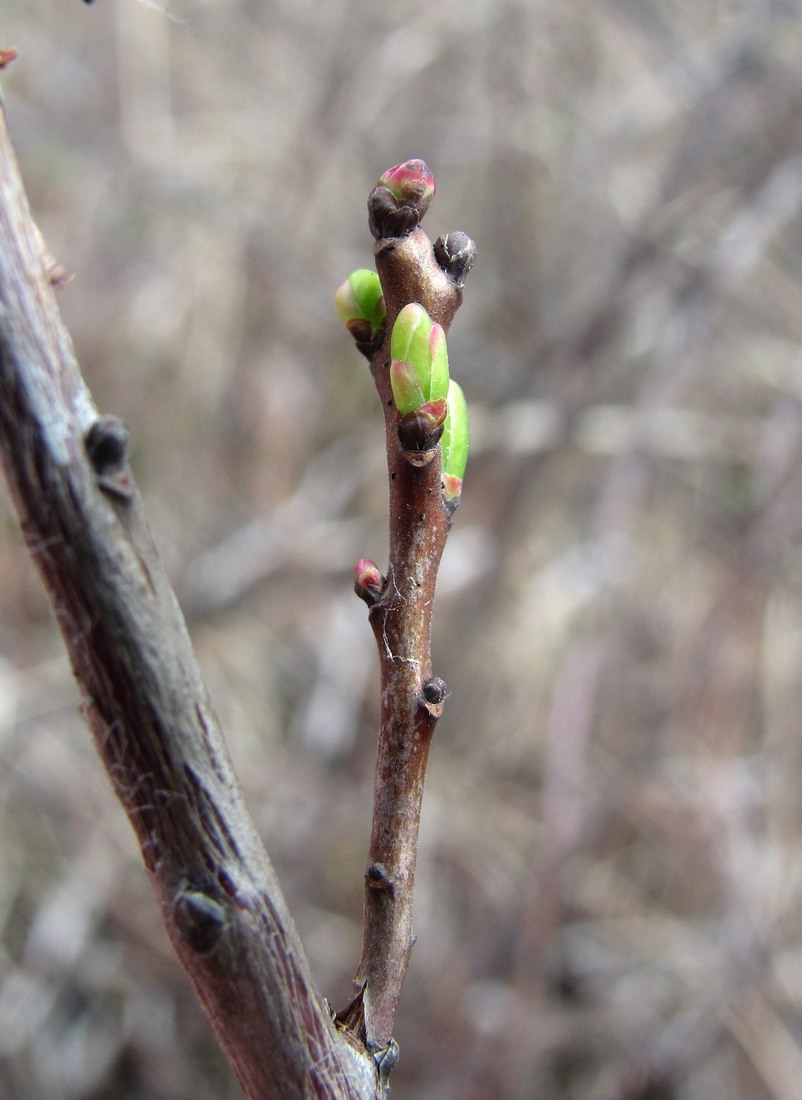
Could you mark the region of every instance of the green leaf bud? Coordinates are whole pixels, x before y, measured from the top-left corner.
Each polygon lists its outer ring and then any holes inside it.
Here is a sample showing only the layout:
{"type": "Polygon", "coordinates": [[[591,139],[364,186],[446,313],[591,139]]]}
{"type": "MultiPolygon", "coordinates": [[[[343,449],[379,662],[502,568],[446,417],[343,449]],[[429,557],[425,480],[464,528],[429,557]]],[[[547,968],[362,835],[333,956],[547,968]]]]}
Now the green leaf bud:
{"type": "Polygon", "coordinates": [[[422,375],[432,359],[429,344],[429,337],[432,327],[432,321],[424,307],[417,303],[410,303],[400,311],[393,326],[391,337],[391,358],[411,362],[422,375]]]}
{"type": "Polygon", "coordinates": [[[433,322],[429,337],[430,366],[428,399],[432,401],[447,397],[449,389],[449,366],[445,330],[438,324],[433,322]]]}
{"type": "Polygon", "coordinates": [[[369,269],[359,269],[351,274],[338,289],[335,295],[335,308],[342,321],[355,337],[360,333],[365,331],[365,322],[369,327],[371,335],[383,328],[386,321],[386,308],[380,281],[376,272],[369,269]]]}
{"type": "Polygon", "coordinates": [[[454,508],[461,492],[463,478],[467,462],[469,446],[469,425],[467,405],[462,389],[455,381],[451,380],[448,392],[448,409],[442,439],[442,463],[444,495],[446,502],[454,500],[454,508]]]}
{"type": "Polygon", "coordinates": [[[391,336],[391,381],[397,406],[402,415],[414,411],[423,401],[436,401],[447,396],[448,389],[448,360],[445,333],[441,326],[433,322],[423,307],[417,303],[410,303],[401,310],[394,324],[391,336]],[[417,387],[410,376],[409,365],[413,368],[417,387]],[[394,367],[396,363],[408,365],[394,367]]]}

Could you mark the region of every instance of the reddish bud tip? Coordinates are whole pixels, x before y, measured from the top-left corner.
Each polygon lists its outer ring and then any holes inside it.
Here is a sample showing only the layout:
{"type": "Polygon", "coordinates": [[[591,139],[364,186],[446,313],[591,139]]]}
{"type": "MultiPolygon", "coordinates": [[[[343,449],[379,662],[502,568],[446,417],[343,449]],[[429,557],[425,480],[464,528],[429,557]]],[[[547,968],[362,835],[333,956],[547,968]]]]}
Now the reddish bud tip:
{"type": "Polygon", "coordinates": [[[370,606],[376,603],[380,597],[384,586],[384,578],[375,563],[368,559],[360,559],[354,569],[354,589],[357,595],[370,606]]]}
{"type": "Polygon", "coordinates": [[[400,204],[421,203],[428,205],[435,193],[435,183],[433,175],[424,161],[419,159],[413,159],[387,170],[380,178],[377,185],[385,187],[390,191],[400,204]]]}
{"type": "Polygon", "coordinates": [[[376,239],[404,236],[420,223],[435,193],[435,184],[433,175],[423,160],[411,160],[390,169],[382,175],[369,196],[368,205],[370,230],[376,239]]]}
{"type": "Polygon", "coordinates": [[[443,477],[443,488],[444,500],[449,501],[458,500],[462,491],[462,479],[453,475],[448,474],[443,477]]]}
{"type": "Polygon", "coordinates": [[[434,429],[443,425],[446,418],[447,410],[447,402],[445,398],[439,398],[439,399],[428,401],[419,406],[416,411],[420,415],[429,419],[434,429]]]}
{"type": "Polygon", "coordinates": [[[450,519],[458,506],[460,502],[462,489],[462,479],[453,475],[446,474],[443,478],[443,501],[445,509],[450,519]]]}

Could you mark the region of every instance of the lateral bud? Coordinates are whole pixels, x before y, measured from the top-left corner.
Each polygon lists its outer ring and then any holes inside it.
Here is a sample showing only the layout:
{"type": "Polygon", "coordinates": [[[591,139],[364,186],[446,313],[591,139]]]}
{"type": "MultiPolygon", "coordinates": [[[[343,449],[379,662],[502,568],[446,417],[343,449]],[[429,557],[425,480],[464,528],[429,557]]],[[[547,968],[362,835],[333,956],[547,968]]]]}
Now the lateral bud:
{"type": "Polygon", "coordinates": [[[428,704],[436,706],[443,703],[446,693],[446,685],[442,678],[435,676],[431,676],[424,684],[422,688],[422,693],[425,700],[428,704]]]}
{"type": "Polygon", "coordinates": [[[385,583],[385,579],[374,562],[368,559],[360,559],[354,570],[354,591],[370,608],[380,599],[385,583]]]}
{"type": "Polygon", "coordinates": [[[438,263],[459,289],[463,288],[467,276],[475,262],[477,249],[473,240],[465,233],[461,231],[455,231],[446,235],[440,236],[434,244],[434,253],[438,263]]]}
{"type": "Polygon", "coordinates": [[[343,282],[335,294],[334,302],[336,311],[355,341],[358,349],[370,359],[383,338],[386,321],[386,306],[380,281],[377,273],[369,269],[358,269],[343,282]]]}
{"type": "Polygon", "coordinates": [[[100,416],[93,423],[86,434],[84,441],[87,453],[100,487],[110,493],[125,499],[130,498],[133,494],[133,486],[127,462],[128,432],[121,420],[113,416],[100,416]]]}
{"type": "Polygon", "coordinates": [[[445,420],[442,445],[443,498],[445,507],[450,518],[458,505],[462,490],[462,486],[469,450],[469,424],[467,406],[461,386],[452,379],[449,386],[448,397],[448,413],[445,420]]]}
{"type": "Polygon", "coordinates": [[[395,882],[393,877],[383,863],[379,862],[373,862],[368,865],[365,875],[366,884],[369,889],[374,890],[387,891],[392,894],[395,889],[395,882]]]}
{"type": "Polygon", "coordinates": [[[224,932],[226,924],[226,913],[224,907],[208,894],[187,888],[179,894],[174,907],[174,915],[175,923],[181,937],[197,955],[208,955],[215,948],[224,932]]]}

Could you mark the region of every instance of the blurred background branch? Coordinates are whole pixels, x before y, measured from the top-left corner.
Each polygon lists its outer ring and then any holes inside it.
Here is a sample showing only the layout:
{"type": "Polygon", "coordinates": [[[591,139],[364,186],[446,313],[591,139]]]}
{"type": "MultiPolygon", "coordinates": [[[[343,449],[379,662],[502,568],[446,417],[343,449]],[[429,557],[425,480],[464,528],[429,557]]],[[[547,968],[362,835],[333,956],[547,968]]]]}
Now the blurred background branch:
{"type": "MultiPolygon", "coordinates": [[[[451,694],[432,749],[419,856],[415,951],[396,1035],[402,1050],[393,1096],[437,1100],[687,1100],[790,1100],[798,1095],[802,953],[800,890],[802,415],[802,224],[802,32],[795,3],[466,0],[388,4],[174,0],[161,12],[134,0],[48,5],[8,0],[2,35],[20,54],[3,76],[7,111],[37,217],[54,257],[77,277],[59,298],[98,404],[126,420],[156,542],[192,616],[193,633],[253,812],[272,852],[321,986],[336,1004],[346,998],[357,956],[377,714],[375,655],[349,584],[356,557],[387,558],[382,433],[370,380],[339,331],[330,296],[364,255],[364,193],[386,165],[421,155],[439,181],[431,234],[462,225],[482,253],[448,350],[470,402],[476,445],[442,571],[433,651],[451,694]]],[[[44,600],[7,514],[0,553],[0,1091],[29,1098],[218,1098],[238,1095],[165,943],[129,834],[92,753],[44,600]]]]}

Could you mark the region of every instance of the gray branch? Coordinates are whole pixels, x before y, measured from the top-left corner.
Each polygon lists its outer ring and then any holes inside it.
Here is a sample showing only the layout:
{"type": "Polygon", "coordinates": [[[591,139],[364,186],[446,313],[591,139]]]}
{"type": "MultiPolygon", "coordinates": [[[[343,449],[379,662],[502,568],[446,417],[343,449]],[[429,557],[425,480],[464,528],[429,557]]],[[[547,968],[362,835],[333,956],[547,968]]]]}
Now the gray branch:
{"type": "Polygon", "coordinates": [[[0,450],[9,491],[27,546],[40,572],[61,628],[96,746],[135,831],[168,934],[247,1096],[261,1100],[305,1098],[375,1098],[380,1087],[373,1058],[333,1024],[326,1005],[315,989],[306,958],[267,855],[247,813],[216,716],[174,596],[154,548],[126,457],[126,432],[117,419],[98,416],[55,302],[48,265],[22,188],[0,103],[0,450]]]}

